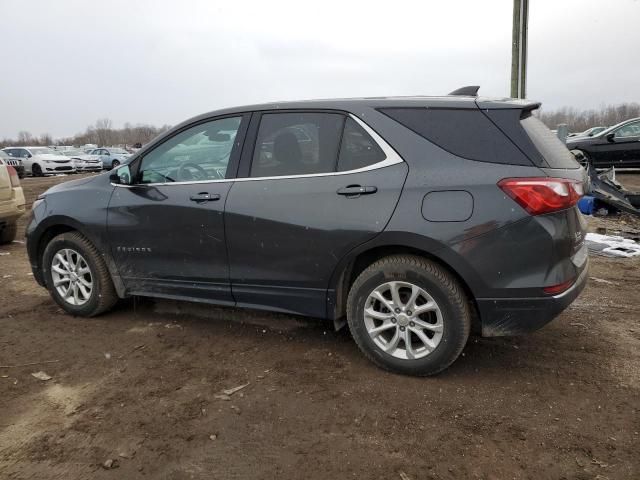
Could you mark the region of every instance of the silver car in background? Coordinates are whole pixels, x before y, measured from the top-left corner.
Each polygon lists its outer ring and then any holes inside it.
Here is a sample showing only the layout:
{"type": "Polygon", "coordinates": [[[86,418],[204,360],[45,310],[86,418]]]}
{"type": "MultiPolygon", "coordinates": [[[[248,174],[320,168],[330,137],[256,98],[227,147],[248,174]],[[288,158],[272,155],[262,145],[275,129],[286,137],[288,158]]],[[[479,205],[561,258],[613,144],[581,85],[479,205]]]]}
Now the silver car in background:
{"type": "Polygon", "coordinates": [[[127,161],[131,156],[131,154],[122,148],[112,147],[101,147],[88,152],[92,155],[95,155],[99,157],[102,163],[104,169],[108,169],[116,168],[127,161]]]}
{"type": "Polygon", "coordinates": [[[70,157],[77,172],[99,172],[104,168],[100,156],[89,154],[80,149],[65,149],[60,152],[61,154],[70,157]]]}

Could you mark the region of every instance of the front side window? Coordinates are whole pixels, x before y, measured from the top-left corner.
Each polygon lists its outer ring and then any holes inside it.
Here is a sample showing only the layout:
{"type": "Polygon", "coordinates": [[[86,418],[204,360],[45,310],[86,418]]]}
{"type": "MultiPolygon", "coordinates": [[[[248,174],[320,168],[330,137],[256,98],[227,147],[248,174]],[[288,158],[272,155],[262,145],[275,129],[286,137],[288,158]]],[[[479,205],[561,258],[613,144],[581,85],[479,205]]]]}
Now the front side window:
{"type": "Polygon", "coordinates": [[[264,177],[326,173],[335,171],[341,133],[344,121],[344,116],[340,114],[326,113],[310,113],[271,113],[262,115],[258,132],[250,173],[250,177],[264,177]]]}
{"type": "Polygon", "coordinates": [[[615,138],[637,137],[640,136],[640,122],[636,122],[625,125],[617,130],[616,130],[615,134],[615,138]]]}
{"type": "Polygon", "coordinates": [[[217,180],[225,178],[229,161],[237,133],[241,123],[242,116],[214,120],[191,127],[166,141],[144,156],[138,176],[141,183],[163,183],[193,181],[217,180]]]}
{"type": "Polygon", "coordinates": [[[386,156],[382,150],[366,131],[355,121],[351,118],[346,118],[338,162],[338,171],[348,171],[366,167],[385,160],[386,156]]]}

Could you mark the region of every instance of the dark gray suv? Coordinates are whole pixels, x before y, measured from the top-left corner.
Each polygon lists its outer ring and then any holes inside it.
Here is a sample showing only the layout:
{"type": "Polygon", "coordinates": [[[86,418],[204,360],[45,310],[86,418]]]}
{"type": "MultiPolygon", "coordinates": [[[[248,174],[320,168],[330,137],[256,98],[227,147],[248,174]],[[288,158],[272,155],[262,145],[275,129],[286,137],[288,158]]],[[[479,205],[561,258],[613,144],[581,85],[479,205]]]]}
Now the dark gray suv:
{"type": "Polygon", "coordinates": [[[485,336],[521,334],[542,327],[571,303],[585,286],[588,262],[583,219],[575,206],[587,177],[566,148],[531,114],[540,104],[508,99],[483,99],[472,94],[437,97],[347,99],[281,103],[233,108],[209,113],[184,122],[136,153],[129,164],[109,173],[64,183],[45,192],[34,204],[27,232],[27,247],[35,278],[69,314],[92,317],[109,309],[120,298],[135,295],[179,299],[292,313],[333,320],[338,328],[347,322],[353,337],[366,356],[380,366],[398,372],[420,375],[434,374],[448,367],[460,354],[472,329],[485,336]]]}

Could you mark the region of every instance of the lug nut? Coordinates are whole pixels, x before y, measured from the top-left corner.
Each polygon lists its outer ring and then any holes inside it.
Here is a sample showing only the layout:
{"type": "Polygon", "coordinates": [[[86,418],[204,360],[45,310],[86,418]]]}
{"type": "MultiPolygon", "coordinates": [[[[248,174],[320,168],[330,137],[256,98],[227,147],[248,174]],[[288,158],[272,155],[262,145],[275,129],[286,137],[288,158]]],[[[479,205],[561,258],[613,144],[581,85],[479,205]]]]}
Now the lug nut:
{"type": "Polygon", "coordinates": [[[405,331],[405,327],[404,326],[400,326],[400,330],[403,331],[405,331]]]}
{"type": "Polygon", "coordinates": [[[408,316],[412,315],[412,313],[409,309],[406,313],[408,314],[406,315],[410,315],[408,316]]]}
{"type": "Polygon", "coordinates": [[[401,312],[400,308],[396,308],[395,311],[395,313],[400,313],[401,312]]]}
{"type": "Polygon", "coordinates": [[[391,321],[391,322],[395,324],[397,322],[396,318],[392,318],[391,321]]]}
{"type": "Polygon", "coordinates": [[[414,327],[415,325],[415,323],[414,322],[410,322],[409,325],[410,327],[414,327]]]}

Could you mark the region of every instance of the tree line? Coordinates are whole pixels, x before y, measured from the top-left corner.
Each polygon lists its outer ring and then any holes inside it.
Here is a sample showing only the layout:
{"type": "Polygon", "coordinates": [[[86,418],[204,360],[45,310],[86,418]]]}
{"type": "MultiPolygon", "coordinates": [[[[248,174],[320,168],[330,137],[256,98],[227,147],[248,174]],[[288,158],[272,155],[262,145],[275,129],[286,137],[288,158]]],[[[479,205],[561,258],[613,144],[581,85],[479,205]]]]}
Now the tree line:
{"type": "Polygon", "coordinates": [[[604,105],[597,109],[592,109],[582,110],[571,107],[563,107],[556,110],[545,111],[541,109],[537,114],[541,121],[545,123],[550,129],[556,129],[559,124],[567,124],[569,132],[580,132],[592,127],[598,126],[602,126],[606,127],[615,125],[625,120],[640,117],[640,104],[633,102],[614,105],[604,105]]]}
{"type": "Polygon", "coordinates": [[[146,144],[158,135],[168,130],[171,126],[167,125],[160,127],[144,124],[137,124],[125,123],[123,128],[114,128],[111,120],[107,118],[98,119],[93,125],[88,126],[84,132],[68,137],[53,139],[51,135],[47,133],[36,136],[26,131],[20,131],[16,139],[5,138],[0,141],[0,148],[11,146],[43,146],[66,145],[81,146],[87,144],[95,144],[99,146],[132,146],[137,143],[146,144]]]}
{"type": "MultiPolygon", "coordinates": [[[[84,132],[68,137],[59,138],[54,140],[51,135],[45,133],[37,137],[26,131],[19,132],[17,139],[10,139],[6,138],[0,141],[0,148],[16,145],[33,146],[70,145],[79,146],[87,144],[96,144],[100,146],[132,146],[138,143],[145,144],[158,135],[169,129],[169,125],[158,127],[146,124],[135,124],[125,123],[123,128],[114,128],[111,120],[107,118],[102,118],[86,128],[84,132]]],[[[579,132],[595,126],[611,126],[631,118],[640,117],[640,104],[633,102],[614,105],[604,105],[597,109],[591,109],[583,110],[572,107],[563,107],[556,110],[539,110],[536,115],[551,129],[556,129],[559,124],[567,124],[570,132],[579,132]]]]}

